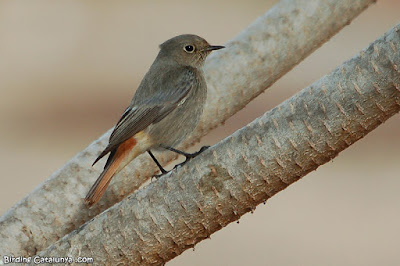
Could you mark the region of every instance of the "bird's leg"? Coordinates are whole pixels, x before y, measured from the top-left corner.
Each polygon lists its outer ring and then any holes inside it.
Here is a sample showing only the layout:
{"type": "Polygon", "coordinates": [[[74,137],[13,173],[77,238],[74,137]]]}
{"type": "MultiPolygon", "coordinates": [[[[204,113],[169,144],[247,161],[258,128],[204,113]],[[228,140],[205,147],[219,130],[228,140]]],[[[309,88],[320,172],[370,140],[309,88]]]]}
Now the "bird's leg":
{"type": "Polygon", "coordinates": [[[160,177],[165,174],[169,172],[170,171],[166,171],[161,165],[150,150],[148,150],[148,152],[151,157],[159,168],[161,172],[162,173],[158,175],[154,175],[154,177],[158,179],[160,177]]]}
{"type": "Polygon", "coordinates": [[[178,167],[182,166],[186,163],[191,159],[195,157],[210,147],[211,146],[203,146],[199,151],[192,153],[187,153],[176,149],[171,147],[165,146],[164,148],[176,153],[182,155],[186,157],[185,161],[181,163],[176,165],[174,168],[174,169],[178,167]]]}

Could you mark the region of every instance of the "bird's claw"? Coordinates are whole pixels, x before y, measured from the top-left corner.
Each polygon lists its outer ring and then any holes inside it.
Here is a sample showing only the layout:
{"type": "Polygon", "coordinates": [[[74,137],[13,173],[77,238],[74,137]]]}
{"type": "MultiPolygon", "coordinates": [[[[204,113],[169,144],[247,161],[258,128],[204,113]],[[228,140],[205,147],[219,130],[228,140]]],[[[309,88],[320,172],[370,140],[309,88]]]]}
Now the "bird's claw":
{"type": "Polygon", "coordinates": [[[165,172],[161,172],[160,174],[153,175],[151,178],[151,179],[156,178],[154,179],[158,179],[166,174],[170,172],[171,171],[163,171],[165,172]]]}
{"type": "Polygon", "coordinates": [[[204,146],[200,148],[200,150],[194,153],[190,154],[187,156],[186,157],[185,161],[179,164],[175,165],[173,169],[174,169],[178,168],[182,166],[192,159],[193,158],[195,157],[209,148],[211,147],[209,146],[204,146]]]}

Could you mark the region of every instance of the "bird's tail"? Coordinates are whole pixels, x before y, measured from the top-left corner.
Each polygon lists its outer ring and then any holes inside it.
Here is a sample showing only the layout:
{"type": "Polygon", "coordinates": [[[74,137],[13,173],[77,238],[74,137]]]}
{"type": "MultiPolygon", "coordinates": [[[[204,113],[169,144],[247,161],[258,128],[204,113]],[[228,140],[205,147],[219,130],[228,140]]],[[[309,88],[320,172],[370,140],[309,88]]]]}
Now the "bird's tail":
{"type": "Polygon", "coordinates": [[[102,196],[103,195],[113,176],[117,173],[124,167],[133,159],[143,152],[137,147],[135,147],[137,143],[136,139],[132,137],[124,142],[116,148],[116,150],[112,151],[103,171],[98,178],[89,191],[85,199],[85,203],[90,207],[99,201],[102,196]]]}

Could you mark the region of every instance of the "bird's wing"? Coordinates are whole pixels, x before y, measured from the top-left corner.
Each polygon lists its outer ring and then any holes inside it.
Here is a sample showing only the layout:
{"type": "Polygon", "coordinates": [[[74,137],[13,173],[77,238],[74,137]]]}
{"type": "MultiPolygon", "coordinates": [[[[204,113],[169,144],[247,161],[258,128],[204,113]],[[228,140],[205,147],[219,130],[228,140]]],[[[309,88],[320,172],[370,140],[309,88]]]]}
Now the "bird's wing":
{"type": "Polygon", "coordinates": [[[187,96],[190,91],[196,84],[196,75],[191,69],[184,69],[184,71],[169,71],[172,73],[166,73],[165,78],[160,83],[161,88],[155,91],[149,98],[144,100],[139,104],[127,108],[115,127],[110,137],[108,145],[95,161],[94,164],[109,152],[115,149],[122,143],[146,128],[151,124],[159,122],[175,109],[182,100],[187,96]]]}

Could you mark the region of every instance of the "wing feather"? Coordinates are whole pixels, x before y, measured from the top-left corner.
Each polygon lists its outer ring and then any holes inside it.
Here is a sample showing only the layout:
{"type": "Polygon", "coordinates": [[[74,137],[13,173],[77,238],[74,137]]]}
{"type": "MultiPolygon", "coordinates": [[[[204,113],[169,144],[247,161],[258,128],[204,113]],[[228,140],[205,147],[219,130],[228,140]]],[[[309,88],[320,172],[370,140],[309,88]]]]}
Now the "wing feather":
{"type": "Polygon", "coordinates": [[[133,106],[127,108],[115,127],[110,137],[108,145],[95,161],[94,164],[109,152],[115,149],[122,143],[147,127],[152,124],[160,121],[164,118],[176,108],[181,100],[183,100],[196,85],[196,75],[193,69],[187,67],[179,71],[168,71],[171,73],[166,73],[165,78],[159,84],[160,88],[155,91],[155,93],[148,98],[133,106]]]}

